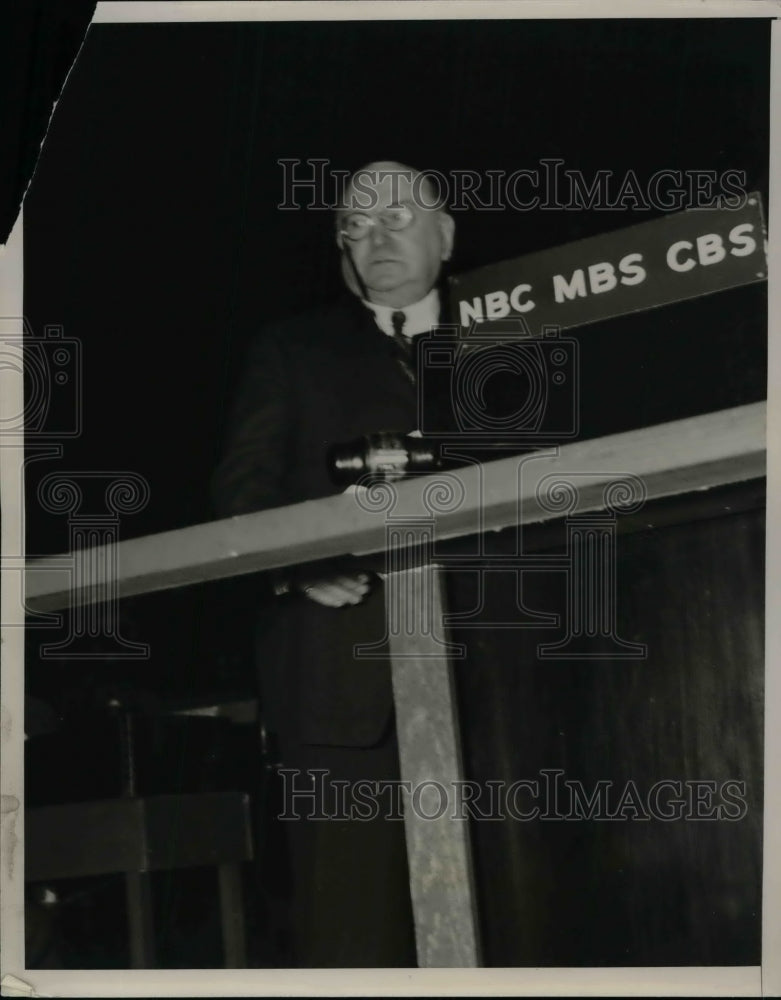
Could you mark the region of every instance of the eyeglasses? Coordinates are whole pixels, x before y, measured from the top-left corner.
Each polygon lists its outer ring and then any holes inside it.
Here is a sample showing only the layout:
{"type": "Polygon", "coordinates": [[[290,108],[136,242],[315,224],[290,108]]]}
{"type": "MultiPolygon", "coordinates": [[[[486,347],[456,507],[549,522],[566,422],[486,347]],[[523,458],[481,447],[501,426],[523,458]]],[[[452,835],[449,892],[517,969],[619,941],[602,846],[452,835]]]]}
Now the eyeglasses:
{"type": "Polygon", "coordinates": [[[353,212],[346,215],[342,220],[339,233],[351,241],[358,241],[364,238],[369,232],[371,228],[381,223],[386,230],[393,231],[399,231],[408,227],[414,218],[412,210],[407,204],[386,208],[374,215],[370,215],[360,212],[353,212]]]}

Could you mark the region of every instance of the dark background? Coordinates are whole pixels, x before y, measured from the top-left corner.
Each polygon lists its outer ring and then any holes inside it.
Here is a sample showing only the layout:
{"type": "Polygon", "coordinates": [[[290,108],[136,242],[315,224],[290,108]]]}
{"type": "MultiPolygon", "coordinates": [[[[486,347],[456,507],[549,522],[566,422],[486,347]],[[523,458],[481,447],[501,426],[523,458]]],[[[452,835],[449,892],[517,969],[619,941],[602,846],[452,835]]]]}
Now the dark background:
{"type": "MultiPolygon", "coordinates": [[[[769,25],[753,20],[156,25],[93,26],[60,101],[25,204],[25,313],[35,336],[54,323],[81,343],[83,355],[83,433],[66,444],[62,461],[29,465],[28,496],[51,470],[133,470],[150,483],[151,501],[120,525],[125,538],[210,520],[208,481],[220,453],[225,417],[247,339],[261,323],[326,302],[341,288],[329,212],[281,212],[281,157],[326,157],[340,170],[385,157],[440,170],[536,168],[541,157],[559,157],[589,178],[600,168],[647,178],[657,169],[745,170],[746,188],[767,194],[769,25]]],[[[751,778],[751,822],[696,834],[688,827],[622,836],[600,829],[476,833],[487,964],[752,964],[759,961],[762,520],[752,512],[688,536],[692,557],[680,563],[686,544],[670,535],[638,533],[626,551],[622,580],[633,580],[632,623],[659,657],[648,663],[517,670],[527,642],[478,635],[471,655],[481,670],[465,675],[468,771],[478,777],[526,776],[563,760],[575,775],[612,773],[594,746],[602,746],[622,778],[751,778]],[[683,731],[703,735],[678,745],[648,707],[655,700],[683,731]],[[711,591],[715,572],[732,581],[719,606],[699,607],[693,595],[711,591]],[[721,648],[738,649],[723,661],[702,651],[703,628],[721,648]],[[727,889],[715,875],[727,862],[733,869],[727,889]],[[734,628],[736,647],[713,629],[734,628]],[[639,732],[647,753],[631,755],[639,732]]],[[[581,329],[583,438],[763,399],[766,392],[765,287],[757,285],[581,329]]],[[[251,581],[228,582],[123,601],[126,633],[151,644],[152,660],[141,663],[36,663],[42,632],[31,630],[27,688],[66,721],[96,708],[117,685],[157,704],[255,693],[244,610],[255,599],[251,581]]],[[[458,213],[454,272],[654,218],[659,211],[510,211],[458,213]]],[[[68,521],[27,504],[28,553],[67,550],[68,521]]],[[[191,765],[191,787],[251,780],[223,746],[211,779],[191,765]]],[[[112,759],[78,738],[95,794],[111,794],[112,759]]],[[[31,794],[50,801],[51,770],[42,765],[31,794]]],[[[198,742],[178,735],[181,759],[197,760],[198,742]]]]}
{"type": "MultiPolygon", "coordinates": [[[[336,168],[353,169],[370,159],[393,158],[439,169],[517,169],[557,155],[590,178],[597,169],[634,170],[642,181],[658,169],[743,170],[748,190],[767,190],[769,26],[757,20],[690,22],[663,21],[485,22],[93,26],[57,110],[26,203],[26,314],[35,332],[54,322],[82,341],[84,362],[84,433],[68,446],[66,461],[73,467],[126,468],[146,476],[153,494],[147,510],[122,524],[127,536],[196,523],[211,517],[206,484],[219,455],[225,412],[247,338],[259,324],[328,300],[341,287],[329,212],[280,212],[283,157],[327,157],[336,168]]],[[[763,285],[583,330],[583,434],[590,436],[765,397],[763,285]]],[[[643,221],[660,211],[459,212],[454,272],[643,221]]],[[[54,528],[31,521],[31,538],[54,528]]]]}

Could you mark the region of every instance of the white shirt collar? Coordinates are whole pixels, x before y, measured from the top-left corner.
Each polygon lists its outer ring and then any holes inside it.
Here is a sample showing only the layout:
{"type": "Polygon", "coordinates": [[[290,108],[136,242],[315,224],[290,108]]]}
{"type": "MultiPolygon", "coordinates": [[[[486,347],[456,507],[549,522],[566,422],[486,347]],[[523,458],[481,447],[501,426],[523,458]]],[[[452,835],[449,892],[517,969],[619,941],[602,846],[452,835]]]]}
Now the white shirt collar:
{"type": "Polygon", "coordinates": [[[362,300],[366,306],[374,312],[376,322],[379,328],[388,336],[393,336],[392,315],[396,312],[404,312],[406,318],[402,331],[404,335],[410,338],[428,331],[439,324],[439,294],[437,289],[433,288],[423,299],[401,309],[362,300]]]}

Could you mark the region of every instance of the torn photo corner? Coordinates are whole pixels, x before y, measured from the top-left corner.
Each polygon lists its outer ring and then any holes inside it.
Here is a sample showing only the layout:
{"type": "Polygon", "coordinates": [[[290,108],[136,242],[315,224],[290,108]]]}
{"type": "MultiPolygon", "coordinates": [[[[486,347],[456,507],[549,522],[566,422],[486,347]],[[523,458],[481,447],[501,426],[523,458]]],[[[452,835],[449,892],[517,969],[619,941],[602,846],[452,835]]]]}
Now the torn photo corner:
{"type": "Polygon", "coordinates": [[[97,5],[95,0],[79,0],[66,6],[49,3],[8,5],[3,8],[0,22],[7,45],[5,62],[6,72],[3,86],[6,114],[4,128],[6,148],[0,186],[0,246],[6,243],[23,204],[53,121],[56,107],[63,94],[70,73],[78,58],[97,5]]]}

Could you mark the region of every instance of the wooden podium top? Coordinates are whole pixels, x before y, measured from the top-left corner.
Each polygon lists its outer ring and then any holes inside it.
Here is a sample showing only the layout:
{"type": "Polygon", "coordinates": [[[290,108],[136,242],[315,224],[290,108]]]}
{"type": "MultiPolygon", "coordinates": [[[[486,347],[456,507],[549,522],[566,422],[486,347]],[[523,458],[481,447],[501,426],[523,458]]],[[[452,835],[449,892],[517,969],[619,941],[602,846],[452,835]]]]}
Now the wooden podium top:
{"type": "Polygon", "coordinates": [[[31,560],[25,565],[26,603],[29,610],[42,611],[105,600],[105,581],[97,580],[96,566],[118,565],[115,595],[123,597],[346,555],[366,555],[384,550],[390,521],[429,519],[437,539],[453,538],[602,509],[611,503],[611,484],[625,482],[646,501],[765,476],[765,402],[760,402],[637,430],[387,484],[360,494],[344,494],[129,540],[114,546],[113,556],[97,548],[86,558],[84,552],[31,560]],[[561,484],[571,484],[575,505],[564,504],[561,484]]]}

